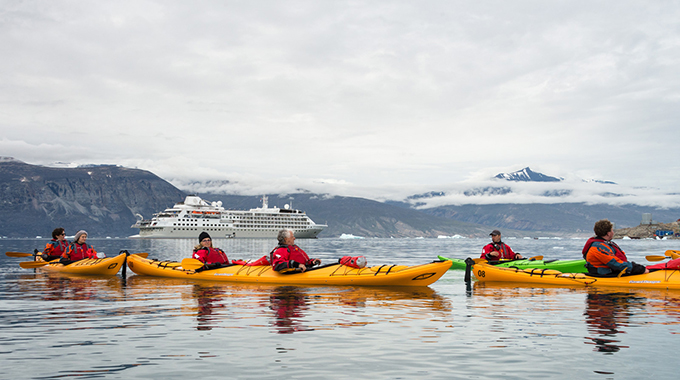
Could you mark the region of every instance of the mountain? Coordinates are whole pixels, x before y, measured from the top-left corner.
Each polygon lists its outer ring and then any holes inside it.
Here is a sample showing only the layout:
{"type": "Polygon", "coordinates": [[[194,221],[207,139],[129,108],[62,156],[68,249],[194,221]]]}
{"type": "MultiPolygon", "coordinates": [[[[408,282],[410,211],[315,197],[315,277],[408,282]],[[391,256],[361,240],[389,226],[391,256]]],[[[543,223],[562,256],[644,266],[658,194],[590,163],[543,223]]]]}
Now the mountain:
{"type": "Polygon", "coordinates": [[[402,201],[387,201],[392,205],[420,210],[425,213],[454,220],[528,232],[539,231],[554,233],[591,234],[593,224],[598,220],[606,218],[617,224],[617,228],[632,227],[640,224],[643,213],[651,213],[657,220],[674,221],[680,217],[680,208],[672,206],[677,204],[677,196],[672,194],[662,194],[652,189],[639,189],[623,188],[614,182],[590,179],[568,181],[533,171],[528,167],[511,173],[501,173],[490,179],[490,183],[483,185],[478,183],[470,186],[447,191],[434,191],[408,196],[402,201]],[[636,205],[631,203],[614,205],[605,201],[612,199],[625,199],[625,201],[651,197],[661,199],[660,195],[669,200],[668,206],[658,207],[636,205]],[[538,189],[527,182],[543,183],[538,189]],[[499,186],[497,180],[505,180],[504,184],[499,186]],[[584,199],[584,194],[589,194],[587,203],[584,199]],[[556,203],[555,198],[562,200],[556,203]]]}
{"type": "MultiPolygon", "coordinates": [[[[124,237],[137,234],[138,230],[130,228],[138,214],[148,218],[184,199],[187,194],[151,172],[111,165],[83,166],[76,168],[58,168],[33,165],[5,158],[0,160],[0,236],[15,237],[33,237],[38,235],[49,239],[52,230],[57,227],[64,227],[69,235],[73,235],[77,230],[84,229],[93,237],[124,237]]],[[[281,196],[269,195],[269,204],[281,206],[292,203],[293,207],[304,210],[317,223],[330,225],[321,233],[320,237],[337,237],[344,233],[367,237],[435,237],[439,235],[468,235],[483,236],[489,233],[488,227],[452,220],[414,210],[360,198],[330,196],[306,193],[281,196]]],[[[213,194],[199,194],[202,198],[212,201],[222,200],[225,208],[245,210],[261,206],[259,197],[213,194]]]]}
{"type": "MultiPolygon", "coordinates": [[[[440,190],[407,197],[403,200],[381,202],[360,198],[317,194],[301,191],[295,194],[281,195],[269,195],[269,205],[282,207],[286,204],[306,212],[316,223],[329,225],[321,234],[321,238],[339,237],[342,233],[368,237],[431,237],[456,235],[486,237],[491,229],[501,228],[505,236],[533,236],[544,234],[567,236],[575,234],[590,235],[595,221],[604,218],[610,219],[619,228],[638,226],[643,213],[651,213],[655,219],[663,222],[674,221],[680,217],[680,208],[660,208],[631,205],[613,205],[576,202],[516,204],[511,202],[490,204],[470,204],[454,205],[445,203],[450,194],[440,190]]],[[[147,171],[110,165],[54,168],[27,164],[19,161],[0,158],[0,236],[15,237],[32,237],[39,235],[48,238],[55,227],[65,227],[69,236],[81,229],[87,230],[92,237],[122,237],[138,234],[137,230],[130,228],[138,214],[148,217],[183,200],[188,193],[147,171]]],[[[245,210],[261,206],[260,198],[256,196],[242,196],[198,192],[201,197],[210,201],[222,201],[225,208],[245,210]]],[[[509,196],[516,197],[518,193],[513,191],[514,183],[508,182],[506,186],[479,186],[461,191],[459,195],[465,199],[475,200],[509,196]]],[[[547,199],[570,196],[569,190],[555,189],[539,195],[547,199]]],[[[609,197],[624,197],[623,192],[611,191],[609,197]]],[[[525,171],[529,178],[543,178],[533,172],[525,171]]],[[[195,183],[193,188],[200,188],[202,183],[195,183]]]]}
{"type": "Polygon", "coordinates": [[[501,173],[497,174],[494,178],[501,179],[509,181],[524,182],[559,182],[563,180],[563,178],[558,178],[549,176],[539,173],[533,171],[528,167],[524,168],[524,169],[510,173],[501,173]]]}
{"type": "Polygon", "coordinates": [[[510,229],[524,231],[539,231],[557,233],[591,234],[594,223],[601,219],[609,219],[619,228],[638,226],[641,222],[643,213],[651,213],[655,220],[666,221],[674,221],[680,218],[680,208],[661,208],[632,205],[614,206],[616,205],[575,203],[559,203],[557,204],[503,204],[481,205],[451,205],[422,209],[422,212],[432,215],[470,223],[496,226],[502,229],[510,229]]]}
{"type": "Polygon", "coordinates": [[[148,171],[120,167],[112,165],[92,166],[73,168],[56,168],[32,165],[16,160],[0,160],[0,235],[10,237],[32,237],[36,236],[51,237],[51,231],[57,227],[65,228],[68,236],[84,228],[92,237],[121,237],[133,235],[137,232],[129,227],[136,221],[135,214],[142,214],[148,216],[165,208],[184,198],[185,194],[166,181],[148,171]]]}
{"type": "MultiPolygon", "coordinates": [[[[361,198],[323,195],[306,193],[283,195],[269,195],[269,205],[281,207],[288,204],[297,209],[303,210],[316,223],[329,225],[319,237],[339,237],[342,233],[365,237],[436,237],[440,235],[487,236],[491,227],[448,219],[416,210],[361,198]]],[[[260,197],[202,193],[201,198],[212,201],[222,201],[225,208],[246,210],[261,206],[260,197]]]]}

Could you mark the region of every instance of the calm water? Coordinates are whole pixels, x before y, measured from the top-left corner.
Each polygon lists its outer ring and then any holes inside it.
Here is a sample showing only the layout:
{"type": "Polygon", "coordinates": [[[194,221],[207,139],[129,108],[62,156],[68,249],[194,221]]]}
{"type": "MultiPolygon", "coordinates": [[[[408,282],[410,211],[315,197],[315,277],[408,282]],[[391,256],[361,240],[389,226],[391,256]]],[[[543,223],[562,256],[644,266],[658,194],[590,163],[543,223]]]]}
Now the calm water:
{"type": "MultiPolygon", "coordinates": [[[[285,378],[386,379],[444,378],[503,379],[583,378],[602,379],[676,378],[680,331],[680,292],[491,286],[474,283],[469,293],[463,281],[464,271],[451,271],[430,287],[411,289],[392,288],[253,286],[226,283],[194,282],[136,276],[128,270],[127,277],[89,278],[49,275],[19,268],[20,259],[3,256],[5,251],[29,252],[44,246],[45,240],[0,240],[0,379],[106,378],[137,379],[285,378]]],[[[374,239],[356,240],[322,239],[297,241],[308,253],[327,261],[345,255],[366,255],[369,264],[416,264],[434,260],[438,254],[458,258],[477,257],[487,239],[374,239]]],[[[89,239],[96,249],[112,257],[121,249],[150,253],[150,257],[177,260],[188,256],[194,240],[163,240],[89,239]]],[[[528,256],[569,259],[579,258],[584,239],[544,240],[507,240],[514,250],[528,256]]],[[[215,240],[232,258],[257,259],[274,247],[274,240],[215,240]]],[[[625,241],[618,242],[632,260],[643,263],[645,254],[662,254],[667,249],[680,249],[680,241],[625,241]]]]}

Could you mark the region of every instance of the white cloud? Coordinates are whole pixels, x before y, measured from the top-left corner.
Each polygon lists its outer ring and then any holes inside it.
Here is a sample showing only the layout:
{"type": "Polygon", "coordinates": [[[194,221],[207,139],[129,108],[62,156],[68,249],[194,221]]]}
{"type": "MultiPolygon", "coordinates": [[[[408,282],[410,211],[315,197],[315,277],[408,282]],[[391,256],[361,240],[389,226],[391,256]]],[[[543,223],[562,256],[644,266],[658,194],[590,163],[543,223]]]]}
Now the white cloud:
{"type": "Polygon", "coordinates": [[[0,152],[31,163],[46,164],[53,162],[113,163],[150,170],[165,178],[215,180],[252,179],[254,189],[329,187],[337,192],[381,198],[420,189],[445,188],[483,172],[487,176],[528,166],[555,176],[590,174],[631,187],[659,187],[670,193],[679,189],[676,141],[680,141],[680,77],[676,76],[680,57],[679,9],[666,3],[628,1],[536,3],[532,1],[486,2],[429,1],[426,5],[412,2],[274,2],[168,1],[66,2],[37,1],[33,2],[4,2],[0,35],[0,152]]]}

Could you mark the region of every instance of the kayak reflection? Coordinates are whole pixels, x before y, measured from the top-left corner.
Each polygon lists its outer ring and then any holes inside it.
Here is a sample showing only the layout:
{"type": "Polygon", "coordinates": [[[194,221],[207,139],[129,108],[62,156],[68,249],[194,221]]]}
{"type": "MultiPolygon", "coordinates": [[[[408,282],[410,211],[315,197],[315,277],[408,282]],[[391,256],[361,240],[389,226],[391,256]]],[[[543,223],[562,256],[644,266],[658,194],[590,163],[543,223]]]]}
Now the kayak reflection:
{"type": "Polygon", "coordinates": [[[586,296],[586,306],[584,314],[588,329],[588,331],[599,336],[589,337],[584,337],[587,339],[586,344],[595,344],[595,351],[610,353],[618,352],[622,348],[629,348],[629,346],[620,345],[620,340],[616,339],[618,335],[627,333],[624,329],[629,325],[630,316],[635,313],[644,310],[647,298],[638,296],[633,293],[624,292],[608,293],[598,291],[594,289],[590,289],[586,296]]]}
{"type": "Polygon", "coordinates": [[[173,298],[182,300],[179,309],[182,315],[195,317],[197,330],[248,327],[255,328],[268,327],[272,333],[289,334],[297,332],[359,327],[382,322],[411,324],[414,319],[448,318],[452,308],[450,299],[442,296],[429,287],[408,287],[284,286],[249,284],[238,284],[210,281],[192,281],[134,275],[128,278],[124,296],[128,301],[145,300],[143,304],[126,308],[127,312],[148,312],[155,307],[167,308],[173,298]],[[370,309],[370,313],[356,313],[365,309],[370,309]],[[159,302],[145,302],[154,300],[159,302]]]}
{"type": "Polygon", "coordinates": [[[122,293],[122,288],[121,279],[117,277],[84,276],[75,274],[45,272],[41,273],[19,276],[20,280],[18,283],[23,298],[34,296],[43,300],[82,300],[105,299],[112,297],[120,297],[122,293]]]}

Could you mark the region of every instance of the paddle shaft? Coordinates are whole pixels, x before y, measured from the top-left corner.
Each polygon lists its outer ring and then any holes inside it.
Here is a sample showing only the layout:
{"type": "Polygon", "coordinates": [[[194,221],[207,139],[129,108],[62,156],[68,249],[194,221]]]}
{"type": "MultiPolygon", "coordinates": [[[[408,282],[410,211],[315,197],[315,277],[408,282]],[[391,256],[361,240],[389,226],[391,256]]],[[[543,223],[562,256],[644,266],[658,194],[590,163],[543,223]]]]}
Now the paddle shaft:
{"type": "Polygon", "coordinates": [[[26,253],[22,252],[15,252],[9,251],[5,253],[5,254],[10,257],[25,257],[36,256],[37,254],[26,253]]]}
{"type": "Polygon", "coordinates": [[[41,267],[46,265],[50,263],[57,262],[60,260],[58,259],[56,260],[51,262],[41,261],[28,261],[22,262],[19,264],[21,268],[27,269],[31,269],[41,267]]]}

